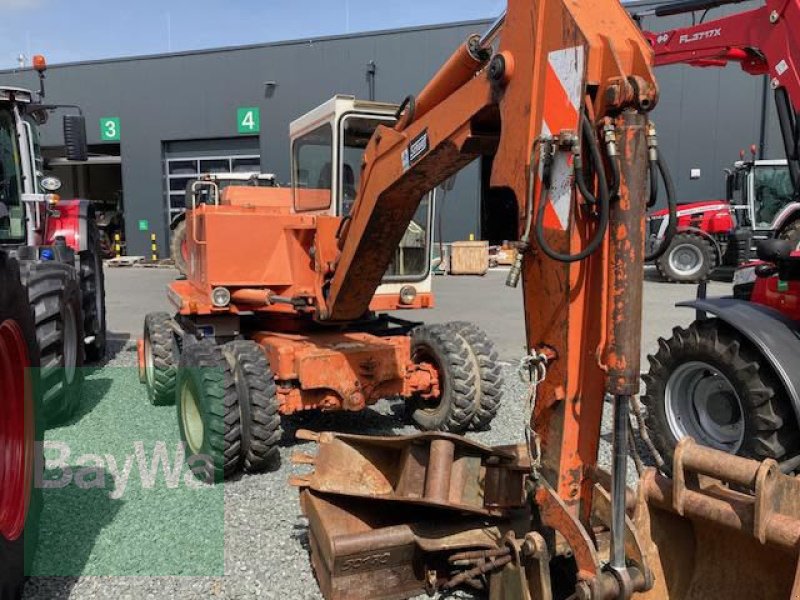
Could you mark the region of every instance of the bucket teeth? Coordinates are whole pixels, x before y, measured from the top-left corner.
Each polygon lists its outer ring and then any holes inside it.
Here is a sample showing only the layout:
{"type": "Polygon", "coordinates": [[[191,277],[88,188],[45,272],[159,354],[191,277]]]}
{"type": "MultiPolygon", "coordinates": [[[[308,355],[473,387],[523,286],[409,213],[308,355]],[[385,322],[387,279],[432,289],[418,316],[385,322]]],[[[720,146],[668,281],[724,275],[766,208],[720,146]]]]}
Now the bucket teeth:
{"type": "Polygon", "coordinates": [[[297,452],[292,455],[291,460],[293,464],[298,465],[315,465],[317,456],[301,452],[297,452]]]}
{"type": "Polygon", "coordinates": [[[311,473],[300,475],[293,475],[289,477],[289,484],[294,487],[305,488],[310,487],[314,473],[312,471],[311,473]]]}
{"type": "Polygon", "coordinates": [[[319,442],[320,440],[320,433],[307,430],[303,429],[299,429],[295,435],[296,439],[304,441],[319,442]]]}

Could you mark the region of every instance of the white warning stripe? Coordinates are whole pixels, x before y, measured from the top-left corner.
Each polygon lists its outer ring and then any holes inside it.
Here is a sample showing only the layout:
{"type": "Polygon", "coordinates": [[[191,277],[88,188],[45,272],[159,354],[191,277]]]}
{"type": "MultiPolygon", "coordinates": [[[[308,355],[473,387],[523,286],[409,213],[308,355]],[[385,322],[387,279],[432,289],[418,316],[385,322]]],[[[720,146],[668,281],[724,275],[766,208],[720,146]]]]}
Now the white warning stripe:
{"type": "Polygon", "coordinates": [[[585,66],[585,52],[582,45],[550,52],[548,56],[549,63],[562,85],[572,105],[576,112],[580,110],[585,66]]]}
{"type": "MultiPolygon", "coordinates": [[[[569,128],[577,127],[582,102],[585,56],[585,52],[582,45],[549,52],[548,57],[549,66],[561,85],[564,95],[570,104],[569,108],[557,101],[549,103],[546,100],[542,130],[543,135],[550,135],[553,129],[563,130],[565,121],[570,123],[569,128]]],[[[551,169],[551,185],[549,191],[549,198],[554,212],[562,229],[566,230],[569,226],[573,194],[571,156],[564,152],[558,152],[554,157],[551,169]]]]}

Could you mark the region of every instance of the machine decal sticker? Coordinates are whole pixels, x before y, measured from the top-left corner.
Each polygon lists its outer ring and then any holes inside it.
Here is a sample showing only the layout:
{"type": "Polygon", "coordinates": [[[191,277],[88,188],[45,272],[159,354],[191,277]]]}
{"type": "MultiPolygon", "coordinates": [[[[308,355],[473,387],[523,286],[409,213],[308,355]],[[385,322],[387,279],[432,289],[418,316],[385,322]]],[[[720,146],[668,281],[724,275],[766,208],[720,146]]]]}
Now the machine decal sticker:
{"type": "MultiPolygon", "coordinates": [[[[580,46],[554,51],[549,54],[545,86],[545,95],[548,100],[545,104],[542,134],[547,135],[565,130],[577,131],[581,104],[585,66],[585,58],[584,49],[580,46]]],[[[568,230],[572,201],[572,174],[571,157],[566,153],[560,152],[555,155],[551,170],[551,179],[544,224],[546,228],[568,230]]]]}
{"type": "Polygon", "coordinates": [[[429,149],[429,142],[428,131],[426,129],[410,142],[410,143],[402,155],[403,166],[404,170],[408,169],[420,159],[429,149]]]}

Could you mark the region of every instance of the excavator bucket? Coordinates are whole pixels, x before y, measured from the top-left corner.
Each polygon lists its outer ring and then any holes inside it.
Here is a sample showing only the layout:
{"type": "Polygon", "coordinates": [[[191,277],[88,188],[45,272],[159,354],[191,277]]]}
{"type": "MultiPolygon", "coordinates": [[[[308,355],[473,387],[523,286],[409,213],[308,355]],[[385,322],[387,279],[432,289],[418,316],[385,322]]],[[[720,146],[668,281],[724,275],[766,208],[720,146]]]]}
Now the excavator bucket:
{"type": "Polygon", "coordinates": [[[682,441],[675,452],[674,480],[649,469],[643,474],[637,491],[626,494],[625,558],[638,576],[625,582],[607,570],[612,505],[609,475],[598,470],[586,474],[595,482],[590,531],[558,518],[558,500],[545,485],[521,482],[530,473],[528,457],[517,446],[490,448],[448,434],[422,434],[404,437],[380,438],[300,431],[300,437],[318,442],[318,454],[295,456],[295,463],[315,466],[311,474],[295,476],[293,483],[301,488],[301,507],[309,522],[310,556],[325,599],[332,600],[405,598],[465,586],[489,590],[492,600],[552,600],[566,596],[595,600],[630,598],[646,600],[800,599],[800,480],[781,474],[775,461],[759,463],[699,446],[689,439],[682,441]],[[550,561],[574,555],[579,578],[568,583],[550,561]]]}
{"type": "Polygon", "coordinates": [[[800,480],[780,473],[775,461],[756,462],[702,447],[687,438],[676,449],[672,481],[650,469],[642,477],[633,519],[654,584],[651,590],[635,597],[645,600],[706,600],[738,598],[750,598],[762,600],[797,600],[800,595],[800,480]]]}

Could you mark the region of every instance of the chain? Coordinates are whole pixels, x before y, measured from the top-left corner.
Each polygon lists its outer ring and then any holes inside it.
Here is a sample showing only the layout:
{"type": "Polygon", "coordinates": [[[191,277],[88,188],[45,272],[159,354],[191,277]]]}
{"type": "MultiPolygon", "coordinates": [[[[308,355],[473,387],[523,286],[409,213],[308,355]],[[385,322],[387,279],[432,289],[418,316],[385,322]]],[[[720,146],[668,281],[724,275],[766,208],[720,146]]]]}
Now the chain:
{"type": "Polygon", "coordinates": [[[527,451],[531,467],[531,476],[535,481],[539,477],[538,473],[541,466],[541,440],[534,430],[532,423],[533,419],[533,413],[538,394],[538,388],[547,376],[547,369],[548,359],[544,354],[534,353],[526,356],[520,360],[519,369],[520,380],[529,384],[525,401],[526,412],[525,435],[527,451]]]}

